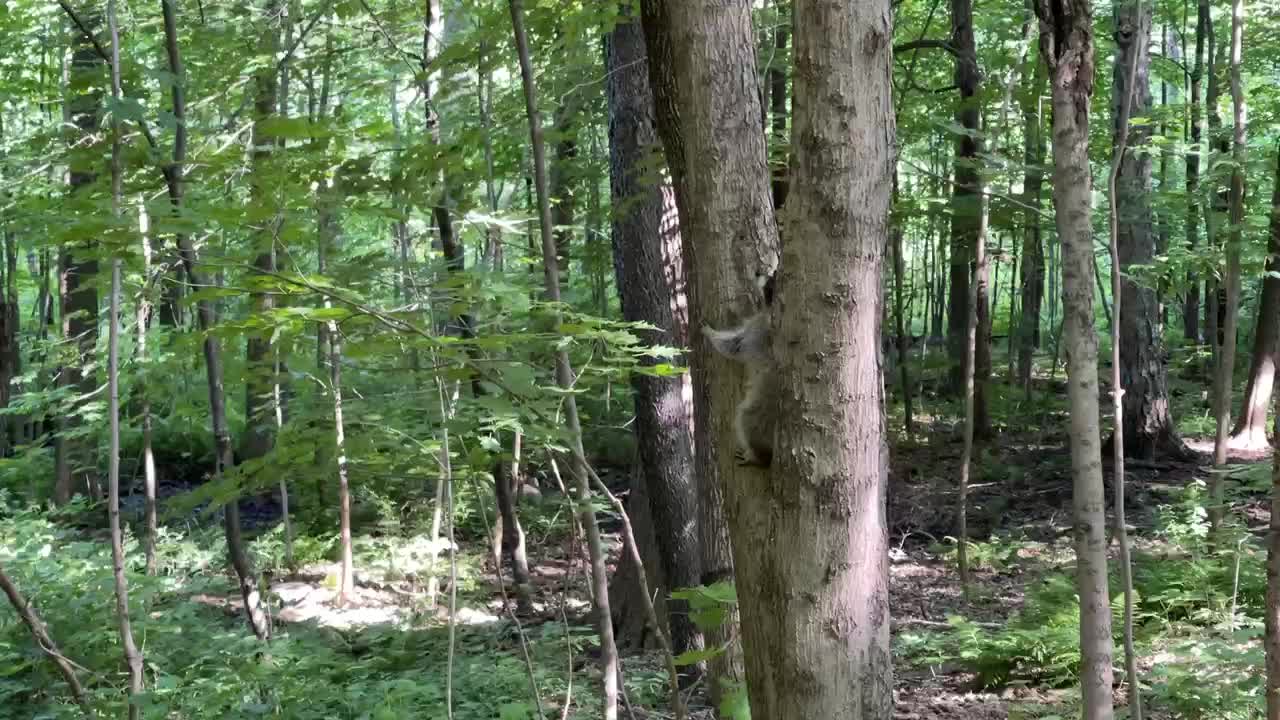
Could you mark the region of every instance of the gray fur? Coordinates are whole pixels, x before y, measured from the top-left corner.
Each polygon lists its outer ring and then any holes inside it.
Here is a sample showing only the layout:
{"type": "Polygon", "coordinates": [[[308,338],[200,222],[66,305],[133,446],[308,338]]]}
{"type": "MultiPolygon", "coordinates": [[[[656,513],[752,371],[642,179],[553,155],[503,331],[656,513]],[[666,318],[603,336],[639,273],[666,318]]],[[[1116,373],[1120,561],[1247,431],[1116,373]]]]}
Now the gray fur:
{"type": "MultiPolygon", "coordinates": [[[[717,330],[703,326],[703,331],[714,349],[721,354],[745,366],[748,374],[746,391],[737,408],[734,425],[741,458],[746,464],[769,467],[772,457],[776,408],[771,405],[777,393],[776,374],[770,351],[771,338],[768,308],[748,318],[740,327],[725,331],[717,330]]],[[[766,300],[771,300],[770,293],[766,291],[766,300]]]]}

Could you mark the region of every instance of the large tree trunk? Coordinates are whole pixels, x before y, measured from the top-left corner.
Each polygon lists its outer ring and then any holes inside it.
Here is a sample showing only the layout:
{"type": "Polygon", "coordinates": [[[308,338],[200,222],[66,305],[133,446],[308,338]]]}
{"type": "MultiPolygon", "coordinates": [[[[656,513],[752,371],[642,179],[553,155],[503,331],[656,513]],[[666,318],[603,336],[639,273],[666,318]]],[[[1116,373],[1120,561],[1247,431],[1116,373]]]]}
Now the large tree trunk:
{"type": "MultiPolygon", "coordinates": [[[[764,140],[758,121],[760,110],[753,60],[741,68],[723,58],[755,58],[749,10],[740,0],[723,9],[673,0],[643,0],[642,7],[657,125],[673,180],[680,219],[682,255],[689,283],[689,327],[727,327],[736,313],[749,313],[743,299],[753,296],[756,272],[772,270],[776,262],[777,235],[769,188],[764,140]]],[[[734,580],[734,568],[729,539],[724,491],[749,476],[760,476],[758,470],[738,466],[734,458],[732,412],[740,398],[744,374],[741,367],[714,353],[707,342],[694,337],[691,350],[695,453],[703,585],[734,580]]],[[[743,679],[740,648],[734,643],[729,652],[711,659],[707,683],[714,700],[719,698],[725,683],[743,679]]],[[[734,618],[727,618],[724,626],[707,632],[707,645],[725,646],[737,633],[731,630],[734,618]]]]}
{"type": "MultiPolygon", "coordinates": [[[[1147,149],[1151,134],[1151,125],[1138,122],[1127,130],[1127,146],[1133,150],[1124,154],[1117,177],[1118,249],[1121,270],[1120,327],[1121,345],[1120,368],[1123,391],[1123,433],[1125,456],[1149,460],[1159,455],[1183,456],[1186,452],[1172,420],[1160,330],[1159,304],[1156,291],[1133,280],[1131,269],[1152,264],[1156,251],[1151,204],[1152,176],[1151,154],[1147,149]]],[[[1153,10],[1148,3],[1129,3],[1115,7],[1117,50],[1113,66],[1112,103],[1113,138],[1119,143],[1122,110],[1126,96],[1132,94],[1131,117],[1150,117],[1152,98],[1149,88],[1149,44],[1153,10]]]]}
{"type": "Polygon", "coordinates": [[[1093,306],[1093,238],[1090,209],[1091,179],[1088,152],[1089,111],[1095,69],[1090,0],[1036,1],[1036,10],[1042,23],[1041,50],[1049,67],[1053,99],[1053,189],[1057,230],[1062,244],[1064,324],[1063,341],[1067,354],[1074,527],[1080,612],[1081,682],[1084,720],[1110,720],[1114,717],[1112,694],[1113,685],[1111,615],[1107,578],[1105,498],[1101,459],[1097,346],[1093,306]]]}
{"type": "MultiPolygon", "coordinates": [[[[95,355],[98,338],[99,301],[96,280],[99,269],[96,240],[87,240],[63,247],[60,257],[61,314],[64,338],[74,349],[74,355],[60,374],[60,385],[72,387],[80,399],[67,409],[60,421],[62,452],[55,479],[54,496],[55,503],[64,503],[77,493],[90,491],[96,484],[96,463],[88,446],[92,437],[70,438],[82,424],[81,409],[98,385],[95,374],[83,372],[95,355]]],[[[102,92],[106,66],[88,36],[76,32],[68,93],[67,103],[76,131],[69,139],[74,148],[69,154],[69,210],[75,214],[88,214],[94,212],[87,197],[89,188],[96,180],[101,147],[98,142],[85,143],[83,138],[97,136],[102,108],[102,92]]],[[[101,13],[94,11],[80,16],[86,30],[93,33],[101,24],[101,13]]]]}
{"type": "Polygon", "coordinates": [[[1045,271],[1040,219],[1044,173],[1042,169],[1045,155],[1040,99],[1045,87],[1044,63],[1038,54],[1031,53],[1027,61],[1033,64],[1034,72],[1022,74],[1030,80],[1031,92],[1023,94],[1022,107],[1024,122],[1024,206],[1021,280],[1021,319],[1018,324],[1019,336],[1017,367],[1018,384],[1030,395],[1034,353],[1038,346],[1041,310],[1045,289],[1045,271]]]}
{"type": "MultiPolygon", "coordinates": [[[[650,343],[678,347],[688,346],[688,317],[679,229],[673,188],[655,185],[647,176],[645,159],[657,139],[643,32],[638,20],[625,15],[606,39],[608,79],[609,131],[613,256],[623,315],[628,322],[646,322],[659,329],[642,338],[650,343]]],[[[696,586],[701,578],[693,465],[692,411],[686,397],[687,375],[667,379],[636,373],[632,376],[636,411],[636,435],[643,482],[660,562],[663,585],[656,585],[660,601],[674,589],[696,586]]],[[[702,635],[692,622],[686,602],[666,600],[673,651],[677,654],[702,647],[702,635]]]]}
{"type": "Polygon", "coordinates": [[[794,0],[795,74],[792,139],[792,184],[784,219],[787,234],[776,310],[774,356],[778,380],[776,447],[771,477],[750,477],[733,489],[733,525],[752,716],[779,720],[825,718],[881,720],[892,716],[892,674],[889,635],[888,554],[885,504],[888,471],[879,347],[882,304],[883,256],[887,241],[895,136],[891,91],[892,17],[888,0],[852,3],[794,0]]]}
{"type": "MultiPolygon", "coordinates": [[[[251,141],[250,201],[256,210],[258,228],[252,237],[254,257],[253,269],[261,274],[275,272],[274,247],[279,230],[274,197],[274,183],[268,180],[268,169],[276,144],[276,138],[264,129],[277,112],[278,77],[274,62],[279,43],[279,25],[282,4],[281,0],[272,0],[263,9],[263,33],[260,39],[259,53],[270,61],[255,76],[254,122],[251,141]]],[[[271,451],[274,443],[274,419],[272,409],[273,376],[275,365],[271,357],[271,344],[268,335],[254,334],[246,339],[245,426],[240,445],[240,456],[244,460],[261,458],[271,451]]],[[[254,289],[250,294],[250,305],[254,314],[269,314],[275,305],[273,294],[254,289]]]]}
{"type": "Polygon", "coordinates": [[[1270,230],[1261,297],[1258,305],[1250,368],[1238,418],[1232,432],[1231,446],[1258,450],[1266,447],[1266,423],[1277,362],[1277,353],[1280,349],[1280,278],[1275,275],[1280,272],[1280,152],[1278,152],[1270,220],[1270,230]]]}

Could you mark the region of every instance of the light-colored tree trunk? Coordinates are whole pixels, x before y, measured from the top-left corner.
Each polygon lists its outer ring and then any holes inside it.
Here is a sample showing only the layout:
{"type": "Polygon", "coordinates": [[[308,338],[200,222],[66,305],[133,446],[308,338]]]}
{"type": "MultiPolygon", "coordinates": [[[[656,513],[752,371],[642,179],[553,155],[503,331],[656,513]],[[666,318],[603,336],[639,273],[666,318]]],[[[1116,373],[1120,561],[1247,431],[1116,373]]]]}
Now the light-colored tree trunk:
{"type": "Polygon", "coordinates": [[[150,294],[159,277],[153,269],[151,243],[149,236],[149,220],[142,197],[138,201],[140,245],[143,262],[143,288],[137,299],[135,354],[136,360],[142,367],[141,377],[135,380],[140,405],[144,483],[146,536],[144,540],[145,565],[147,574],[154,575],[157,571],[156,545],[158,532],[157,509],[157,491],[158,479],[152,440],[153,426],[149,386],[146,376],[149,361],[147,337],[152,309],[150,294]]]}
{"type": "Polygon", "coordinates": [[[1276,369],[1276,356],[1280,349],[1280,278],[1275,274],[1280,273],[1280,151],[1278,153],[1270,215],[1270,228],[1265,266],[1266,273],[1262,280],[1262,291],[1256,314],[1254,340],[1248,377],[1237,422],[1232,432],[1231,444],[1235,447],[1258,449],[1266,447],[1266,423],[1276,369]]]}
{"type": "MultiPolygon", "coordinates": [[[[122,260],[118,256],[111,259],[111,272],[108,327],[108,413],[109,435],[108,478],[108,509],[116,615],[122,650],[129,673],[129,700],[127,713],[129,720],[137,720],[141,708],[133,699],[144,691],[143,657],[136,644],[132,633],[129,608],[127,572],[120,515],[120,448],[119,339],[122,326],[120,308],[122,260]]],[[[118,223],[121,215],[123,177],[121,136],[122,129],[118,111],[111,114],[111,204],[113,216],[118,223]]],[[[111,99],[117,108],[121,100],[120,43],[116,0],[108,0],[106,13],[110,42],[111,99]]]]}
{"type": "Polygon", "coordinates": [[[1042,28],[1040,47],[1050,73],[1053,101],[1053,188],[1056,222],[1062,249],[1063,341],[1067,354],[1068,390],[1073,487],[1073,511],[1080,615],[1082,709],[1085,720],[1113,720],[1111,619],[1106,559],[1104,478],[1102,471],[1096,336],[1093,305],[1093,238],[1090,213],[1091,181],[1088,151],[1090,101],[1092,97],[1095,68],[1091,1],[1087,0],[1035,1],[1042,28]]]}
{"type": "MultiPolygon", "coordinates": [[[[1225,309],[1220,348],[1215,369],[1215,404],[1216,430],[1214,450],[1214,467],[1226,465],[1230,430],[1231,397],[1236,353],[1240,287],[1246,157],[1246,109],[1241,71],[1244,16],[1244,0],[1232,0],[1232,18],[1230,50],[1230,86],[1233,110],[1232,167],[1229,190],[1229,228],[1226,242],[1225,309]]],[[[1215,473],[1213,502],[1218,511],[1218,522],[1225,513],[1224,481],[1219,473],[1215,473]]]]}
{"type": "MultiPolygon", "coordinates": [[[[341,377],[342,343],[336,321],[328,321],[330,359],[329,368],[335,430],[335,449],[337,474],[339,483],[338,488],[340,531],[340,578],[337,602],[343,606],[351,601],[354,593],[354,568],[351,529],[351,507],[347,458],[345,452],[345,428],[343,416],[341,377]]],[[[325,300],[326,309],[331,306],[330,300],[325,300]]]]}
{"type": "Polygon", "coordinates": [[[887,242],[896,129],[891,98],[892,14],[888,0],[850,4],[795,0],[793,9],[795,73],[793,97],[791,186],[782,220],[786,233],[774,319],[773,355],[778,381],[776,445],[769,477],[750,476],[732,488],[730,507],[752,713],[753,717],[789,720],[824,718],[883,720],[892,716],[892,674],[889,638],[888,554],[885,507],[888,469],[880,348],[884,252],[887,242]]]}
{"type": "MultiPolygon", "coordinates": [[[[566,392],[563,409],[572,455],[578,512],[586,533],[591,565],[591,581],[600,645],[604,720],[615,720],[617,716],[619,673],[620,669],[609,607],[608,581],[604,550],[591,500],[590,482],[582,442],[582,434],[575,397],[569,390],[573,387],[574,375],[567,351],[561,347],[555,352],[555,373],[557,385],[566,392]]],[[[539,219],[546,299],[554,304],[560,301],[559,273],[553,231],[542,125],[538,108],[537,91],[524,23],[523,0],[509,0],[514,38],[520,64],[534,165],[534,179],[538,197],[539,219]]],[[[553,310],[552,325],[559,327],[559,312],[553,310]]]]}

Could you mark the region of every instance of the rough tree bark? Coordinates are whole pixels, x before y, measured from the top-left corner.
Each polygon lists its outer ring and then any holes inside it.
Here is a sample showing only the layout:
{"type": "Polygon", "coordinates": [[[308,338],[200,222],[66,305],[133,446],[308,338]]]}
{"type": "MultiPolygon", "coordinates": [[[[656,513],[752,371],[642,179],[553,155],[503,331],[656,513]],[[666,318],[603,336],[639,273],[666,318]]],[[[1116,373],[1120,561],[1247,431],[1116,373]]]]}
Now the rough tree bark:
{"type": "Polygon", "coordinates": [[[853,3],[795,0],[791,188],[783,221],[787,237],[775,309],[773,354],[779,380],[776,443],[770,477],[750,476],[733,488],[730,504],[752,716],[784,720],[827,718],[882,720],[892,715],[892,675],[889,635],[888,559],[885,503],[888,471],[880,348],[884,248],[887,242],[895,141],[894,111],[891,100],[892,18],[889,0],[853,3]]]}
{"type": "MultiPolygon", "coordinates": [[[[1124,390],[1123,437],[1126,456],[1152,461],[1157,455],[1185,456],[1187,452],[1172,421],[1160,329],[1159,304],[1156,291],[1133,280],[1130,269],[1151,264],[1157,251],[1151,204],[1152,178],[1151,154],[1148,150],[1152,127],[1144,121],[1127,129],[1127,145],[1133,149],[1122,158],[1117,179],[1118,246],[1121,278],[1119,325],[1121,334],[1120,374],[1124,390]]],[[[1116,6],[1116,54],[1114,62],[1111,105],[1113,140],[1118,143],[1122,131],[1118,126],[1126,96],[1132,95],[1131,117],[1150,118],[1153,102],[1149,87],[1149,47],[1152,22],[1151,4],[1129,2],[1116,6]],[[1128,68],[1135,69],[1131,86],[1128,68]]]]}
{"type": "Polygon", "coordinates": [[[1093,307],[1093,239],[1090,210],[1091,180],[1088,152],[1089,109],[1095,73],[1091,0],[1034,1],[1042,29],[1040,47],[1050,73],[1053,103],[1053,188],[1056,223],[1062,247],[1063,341],[1067,354],[1073,493],[1073,507],[1080,613],[1081,682],[1084,720],[1110,720],[1114,717],[1111,618],[1107,579],[1105,497],[1101,458],[1097,344],[1093,307]]]}
{"type": "Polygon", "coordinates": [[[1238,418],[1232,432],[1230,446],[1253,449],[1266,448],[1266,422],[1276,368],[1277,354],[1280,349],[1280,278],[1274,274],[1280,273],[1280,152],[1278,152],[1270,216],[1270,228],[1261,297],[1258,306],[1250,368],[1238,418]]]}
{"type": "MultiPolygon", "coordinates": [[[[754,312],[743,300],[755,296],[755,274],[776,266],[777,239],[764,138],[761,131],[750,11],[741,0],[719,8],[670,0],[642,0],[642,13],[658,132],[663,143],[679,209],[682,255],[689,284],[689,327],[727,327],[742,314],[754,312]],[[738,67],[737,58],[750,58],[748,67],[738,67]]],[[[734,569],[723,490],[758,470],[738,466],[733,455],[732,411],[740,397],[744,375],[740,366],[723,359],[701,337],[691,339],[695,463],[703,585],[734,580],[734,569]]],[[[735,617],[728,617],[722,627],[705,631],[708,646],[729,646],[729,650],[708,662],[708,688],[717,703],[725,686],[743,679],[741,647],[733,642],[735,617]]]]}
{"type": "MultiPolygon", "coordinates": [[[[774,32],[773,58],[768,70],[769,100],[773,141],[776,147],[786,147],[789,142],[786,136],[787,126],[787,69],[789,63],[784,62],[789,40],[789,26],[779,14],[774,32]]],[[[786,162],[773,164],[771,185],[773,204],[776,212],[781,210],[786,200],[789,190],[788,170],[786,162]]]]}
{"type": "MultiPolygon", "coordinates": [[[[608,100],[613,256],[624,320],[648,322],[659,329],[642,338],[649,343],[685,348],[689,341],[684,272],[673,189],[647,179],[646,159],[657,138],[643,32],[638,19],[625,14],[606,39],[607,95],[608,100]]],[[[690,403],[686,400],[687,375],[663,378],[636,373],[631,380],[635,393],[636,433],[643,483],[648,502],[664,585],[660,586],[659,599],[667,598],[671,590],[696,586],[701,578],[693,468],[693,442],[690,403]]],[[[675,654],[703,647],[702,633],[693,625],[686,602],[666,599],[666,610],[675,654]]]]}

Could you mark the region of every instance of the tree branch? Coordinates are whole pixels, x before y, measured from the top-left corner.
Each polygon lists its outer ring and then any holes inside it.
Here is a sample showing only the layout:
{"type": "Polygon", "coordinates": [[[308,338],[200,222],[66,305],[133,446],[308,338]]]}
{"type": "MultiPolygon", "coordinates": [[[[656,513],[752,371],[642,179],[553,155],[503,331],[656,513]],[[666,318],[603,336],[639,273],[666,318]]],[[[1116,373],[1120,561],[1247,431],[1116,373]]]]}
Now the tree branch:
{"type": "Polygon", "coordinates": [[[895,54],[924,49],[941,49],[956,57],[960,57],[960,53],[958,49],[945,40],[930,39],[920,39],[903,43],[894,46],[893,51],[895,54]]]}

